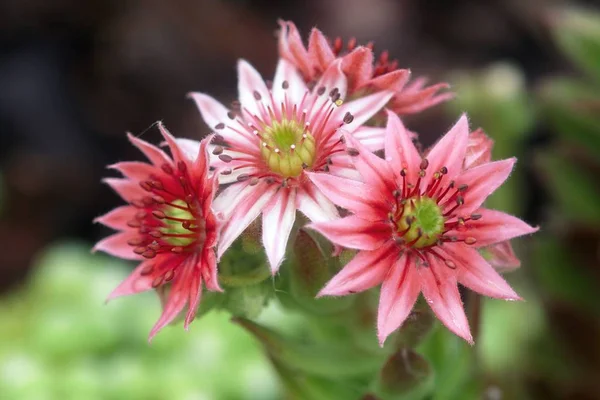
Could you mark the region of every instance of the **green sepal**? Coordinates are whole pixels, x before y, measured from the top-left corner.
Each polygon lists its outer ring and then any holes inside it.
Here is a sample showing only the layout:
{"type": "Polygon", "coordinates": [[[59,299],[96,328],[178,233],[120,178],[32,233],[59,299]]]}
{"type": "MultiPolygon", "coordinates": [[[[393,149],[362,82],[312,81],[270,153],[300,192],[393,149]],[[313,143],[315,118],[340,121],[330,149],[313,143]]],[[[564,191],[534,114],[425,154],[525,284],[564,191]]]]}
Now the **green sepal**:
{"type": "Polygon", "coordinates": [[[413,400],[422,399],[432,392],[434,384],[434,375],[432,369],[427,360],[410,348],[401,348],[397,352],[390,356],[383,366],[372,391],[376,397],[381,400],[394,400],[400,398],[407,400],[413,400]]]}

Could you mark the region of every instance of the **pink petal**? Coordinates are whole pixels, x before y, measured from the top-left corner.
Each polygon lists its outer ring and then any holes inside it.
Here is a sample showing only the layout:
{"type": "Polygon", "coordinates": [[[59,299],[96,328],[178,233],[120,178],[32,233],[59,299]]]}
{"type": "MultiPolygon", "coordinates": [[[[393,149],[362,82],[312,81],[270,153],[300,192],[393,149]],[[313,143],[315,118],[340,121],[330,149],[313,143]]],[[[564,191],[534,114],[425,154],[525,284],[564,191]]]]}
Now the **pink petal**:
{"type": "MultiPolygon", "coordinates": [[[[445,180],[446,184],[457,176],[462,169],[463,161],[465,156],[469,130],[468,121],[466,115],[462,115],[455,125],[436,143],[426,157],[429,162],[427,173],[427,178],[431,179],[434,173],[446,166],[448,172],[445,176],[445,180]]],[[[426,187],[430,180],[423,182],[422,187],[426,187]]]]}
{"type": "Polygon", "coordinates": [[[162,121],[158,123],[159,130],[169,147],[171,153],[175,162],[182,161],[186,162],[186,163],[190,161],[181,150],[177,144],[176,140],[163,124],[162,121]]]}
{"type": "Polygon", "coordinates": [[[422,292],[427,302],[436,315],[444,325],[453,332],[467,341],[468,343],[473,344],[473,340],[458,289],[457,285],[456,278],[453,274],[446,272],[450,269],[444,264],[439,262],[436,258],[430,257],[429,261],[430,267],[418,267],[417,270],[420,277],[422,292]]]}
{"type": "Polygon", "coordinates": [[[116,230],[126,230],[131,228],[126,224],[136,217],[135,216],[137,210],[134,206],[121,206],[93,220],[96,223],[100,223],[106,226],[116,230]]]}
{"type": "Polygon", "coordinates": [[[114,178],[105,178],[101,181],[107,184],[123,199],[128,202],[139,199],[147,195],[147,192],[142,189],[137,182],[134,182],[128,179],[114,178]]]}
{"type": "Polygon", "coordinates": [[[293,22],[280,20],[278,22],[281,28],[279,35],[279,53],[281,57],[286,59],[294,64],[302,73],[308,82],[313,79],[313,74],[308,53],[303,44],[299,33],[293,22]]]}
{"type": "Polygon", "coordinates": [[[313,28],[309,37],[308,54],[313,68],[320,73],[326,70],[329,65],[335,60],[335,56],[326,38],[321,31],[316,28],[313,28]]]}
{"type": "Polygon", "coordinates": [[[508,284],[480,254],[474,249],[470,248],[466,245],[459,243],[448,243],[441,248],[440,252],[447,254],[448,258],[454,262],[456,267],[458,281],[463,285],[478,293],[486,296],[508,300],[519,300],[521,299],[508,284]]]}
{"type": "Polygon", "coordinates": [[[300,188],[297,194],[297,208],[313,222],[320,222],[334,220],[340,217],[335,205],[311,182],[309,181],[300,188]]]}
{"type": "Polygon", "coordinates": [[[481,206],[485,199],[494,192],[497,188],[503,184],[510,174],[516,161],[516,157],[504,160],[496,161],[478,166],[465,171],[456,178],[456,187],[465,184],[469,186],[463,195],[465,204],[460,207],[459,211],[465,215],[468,215],[481,206]]]}
{"type": "Polygon", "coordinates": [[[262,237],[268,260],[273,274],[277,272],[284,258],[287,245],[296,214],[296,190],[292,188],[281,188],[271,199],[271,201],[263,211],[262,222],[262,237]]]}
{"type": "Polygon", "coordinates": [[[398,256],[396,246],[385,246],[373,251],[361,251],[338,273],[333,277],[319,293],[316,297],[327,296],[342,296],[367,290],[381,283],[398,256]]]}
{"type": "MultiPolygon", "coordinates": [[[[189,158],[192,162],[192,170],[190,173],[193,183],[196,188],[200,188],[204,185],[205,191],[211,187],[206,181],[209,173],[209,156],[207,152],[208,146],[215,135],[209,135],[201,141],[197,154],[193,158],[189,158]]],[[[211,191],[210,195],[211,199],[216,191],[211,191]]],[[[206,197],[207,193],[203,193],[203,197],[206,197]]]]}
{"type": "Polygon", "coordinates": [[[231,121],[228,115],[229,110],[219,102],[210,96],[199,92],[190,92],[188,95],[196,104],[206,125],[212,130],[216,129],[216,126],[222,123],[226,124],[231,121]]]}
{"type": "Polygon", "coordinates": [[[294,66],[284,59],[280,59],[277,65],[276,71],[273,82],[273,88],[272,92],[274,104],[274,108],[277,109],[283,104],[299,104],[308,90],[302,78],[294,66]],[[287,89],[283,89],[284,83],[286,81],[287,89]]]}
{"type": "Polygon", "coordinates": [[[392,230],[389,224],[385,222],[368,221],[356,216],[349,216],[338,220],[316,223],[307,225],[312,229],[316,230],[332,242],[343,247],[362,250],[374,250],[382,246],[392,238],[392,230]]]}
{"type": "Polygon", "coordinates": [[[265,182],[261,182],[255,186],[247,185],[248,190],[244,190],[235,200],[234,207],[230,215],[225,214],[229,219],[222,229],[217,255],[219,259],[233,242],[247,227],[251,222],[255,220],[271,199],[278,189],[278,185],[269,185],[265,182]]]}
{"type": "Polygon", "coordinates": [[[353,50],[342,58],[342,67],[344,72],[348,77],[348,86],[349,92],[352,92],[359,87],[363,86],[366,82],[370,80],[373,74],[373,52],[366,47],[360,46],[353,50]]]}
{"type": "Polygon", "coordinates": [[[334,114],[337,117],[331,119],[337,121],[342,119],[344,115],[348,112],[354,116],[353,121],[349,124],[344,124],[344,129],[349,132],[353,132],[380,111],[389,101],[393,95],[393,92],[389,91],[382,91],[347,102],[337,108],[334,114]]]}
{"type": "Polygon", "coordinates": [[[377,327],[379,343],[382,347],[385,340],[390,334],[401,326],[410,313],[417,299],[421,289],[419,278],[415,267],[409,258],[404,253],[394,264],[388,273],[382,284],[377,319],[377,327]]]}
{"type": "Polygon", "coordinates": [[[498,272],[508,272],[520,267],[521,263],[519,259],[516,255],[509,240],[492,245],[488,246],[483,249],[489,256],[488,261],[498,272]]]}
{"type": "Polygon", "coordinates": [[[109,168],[114,169],[118,171],[124,176],[128,178],[133,181],[138,181],[147,180],[151,174],[156,174],[157,170],[156,166],[148,164],[143,162],[133,161],[128,161],[126,162],[121,162],[114,164],[110,165],[109,168]]]}
{"type": "Polygon", "coordinates": [[[133,248],[127,242],[132,239],[137,238],[140,234],[136,231],[130,230],[128,231],[120,232],[107,237],[96,244],[92,251],[102,251],[108,254],[121,258],[131,260],[139,260],[143,258],[139,255],[134,253],[133,248]]]}
{"type": "Polygon", "coordinates": [[[179,266],[180,270],[173,280],[163,311],[159,319],[153,327],[150,332],[148,341],[150,342],[156,334],[172,321],[182,311],[186,304],[190,295],[196,295],[196,293],[191,293],[188,286],[193,274],[192,273],[192,269],[186,264],[179,266]]]}
{"type": "MultiPolygon", "coordinates": [[[[341,99],[345,98],[347,91],[347,79],[341,68],[341,63],[339,60],[331,64],[316,84],[313,91],[315,97],[315,101],[311,109],[310,115],[313,119],[316,114],[322,112],[322,108],[329,105],[331,101],[329,94],[333,89],[338,89],[341,99]],[[325,88],[324,94],[320,95],[315,94],[322,88],[325,88]]],[[[338,123],[340,119],[331,118],[338,123]]]]}
{"type": "Polygon", "coordinates": [[[418,178],[419,167],[421,162],[421,156],[412,141],[412,137],[406,129],[396,114],[388,110],[387,113],[388,118],[387,123],[385,137],[385,157],[395,174],[398,181],[401,182],[402,180],[400,173],[403,168],[407,170],[406,182],[416,182],[418,178]]]}
{"type": "Polygon", "coordinates": [[[425,82],[424,80],[417,79],[403,90],[398,92],[392,101],[390,107],[393,111],[400,115],[404,115],[418,113],[428,108],[430,108],[442,102],[452,99],[455,95],[452,93],[437,93],[441,90],[448,89],[449,85],[445,82],[430,86],[424,89],[422,88],[425,82]]]}
{"type": "Polygon", "coordinates": [[[365,126],[361,126],[353,132],[353,136],[370,151],[373,152],[381,150],[384,148],[385,128],[365,126]]]}
{"type": "Polygon", "coordinates": [[[481,215],[481,218],[475,221],[467,221],[468,229],[464,231],[456,230],[449,231],[447,235],[451,236],[455,236],[462,240],[468,237],[476,239],[474,246],[478,248],[509,240],[516,237],[533,233],[539,230],[539,228],[530,226],[526,223],[518,218],[496,210],[483,209],[477,209],[476,213],[481,215]]]}
{"type": "Polygon", "coordinates": [[[195,265],[189,265],[193,272],[190,272],[189,279],[186,290],[188,295],[187,304],[188,302],[188,310],[185,317],[184,324],[184,329],[189,331],[189,326],[195,317],[202,297],[202,280],[203,278],[202,273],[207,266],[203,265],[203,261],[201,257],[195,265]]]}
{"type": "Polygon", "coordinates": [[[265,104],[270,104],[270,94],[262,77],[249,63],[244,60],[238,60],[238,86],[239,100],[243,109],[252,115],[261,115],[261,109],[259,106],[260,103],[265,104]],[[255,95],[260,96],[260,100],[255,99],[255,95]]]}
{"type": "Polygon", "coordinates": [[[372,196],[373,191],[371,187],[361,182],[345,178],[337,177],[324,173],[319,173],[305,172],[309,178],[325,196],[331,200],[334,204],[347,209],[364,219],[374,221],[378,221],[386,218],[388,211],[385,204],[381,199],[372,196]]]}
{"type": "Polygon", "coordinates": [[[377,90],[388,90],[399,91],[405,86],[408,81],[410,77],[410,70],[406,69],[400,69],[402,70],[397,70],[384,74],[372,79],[367,82],[366,87],[368,87],[377,90]]]}
{"type": "Polygon", "coordinates": [[[472,168],[490,162],[491,160],[494,141],[485,134],[481,128],[480,128],[470,133],[468,143],[467,150],[464,162],[463,168],[466,169],[472,168]]]}
{"type": "Polygon", "coordinates": [[[197,267],[202,269],[202,275],[206,288],[211,291],[224,292],[218,281],[218,275],[217,266],[216,255],[213,249],[206,249],[204,253],[204,259],[199,261],[203,264],[198,265],[197,267]]]}
{"type": "Polygon", "coordinates": [[[153,259],[151,260],[146,260],[139,264],[129,276],[123,281],[111,292],[107,298],[107,302],[115,298],[140,293],[152,289],[152,284],[154,277],[151,275],[141,274],[147,267],[155,265],[157,260],[153,259]]]}
{"type": "Polygon", "coordinates": [[[155,166],[162,166],[162,164],[172,165],[172,161],[163,151],[156,147],[134,136],[130,132],[127,135],[132,144],[138,148],[155,166]]]}
{"type": "Polygon", "coordinates": [[[386,161],[372,153],[350,134],[345,134],[346,144],[348,150],[348,154],[352,157],[353,164],[362,176],[364,182],[369,185],[376,188],[378,196],[385,202],[394,203],[395,200],[392,194],[397,187],[394,177],[389,165],[386,161]]]}
{"type": "MultiPolygon", "coordinates": [[[[184,138],[176,138],[177,143],[182,152],[185,154],[188,159],[193,161],[197,157],[200,146],[200,141],[184,138]]],[[[212,145],[210,146],[213,148],[216,146],[212,145]]]]}

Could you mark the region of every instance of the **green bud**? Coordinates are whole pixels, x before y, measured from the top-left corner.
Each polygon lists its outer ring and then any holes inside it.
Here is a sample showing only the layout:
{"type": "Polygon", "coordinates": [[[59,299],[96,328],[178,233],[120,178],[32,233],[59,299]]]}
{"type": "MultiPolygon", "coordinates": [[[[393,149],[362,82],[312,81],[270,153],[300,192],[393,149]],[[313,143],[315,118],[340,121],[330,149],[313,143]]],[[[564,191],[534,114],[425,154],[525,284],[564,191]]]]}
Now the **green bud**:
{"type": "Polygon", "coordinates": [[[258,317],[268,302],[273,292],[271,281],[265,281],[258,284],[227,288],[222,295],[224,298],[222,307],[230,311],[233,316],[253,319],[258,317]]]}
{"type": "Polygon", "coordinates": [[[382,400],[387,400],[398,399],[401,394],[403,399],[420,399],[424,397],[433,390],[433,376],[431,368],[428,362],[419,354],[409,348],[402,348],[389,358],[382,368],[377,381],[374,392],[382,400]]]}

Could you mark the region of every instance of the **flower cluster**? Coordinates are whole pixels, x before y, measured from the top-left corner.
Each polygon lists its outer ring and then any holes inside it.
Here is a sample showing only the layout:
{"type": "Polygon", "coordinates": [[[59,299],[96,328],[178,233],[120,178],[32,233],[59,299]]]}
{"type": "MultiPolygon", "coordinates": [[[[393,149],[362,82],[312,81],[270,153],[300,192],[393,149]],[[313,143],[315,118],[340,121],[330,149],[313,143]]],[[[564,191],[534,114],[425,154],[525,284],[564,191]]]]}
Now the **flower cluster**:
{"type": "Polygon", "coordinates": [[[413,143],[414,134],[406,130],[398,115],[418,112],[450,98],[450,93],[439,93],[447,84],[425,87],[422,79],[409,83],[410,72],[389,59],[387,51],[375,58],[372,45],[359,46],[351,39],[345,47],[339,38],[331,42],[318,30],[313,28],[306,48],[293,22],[280,22],[278,66],[270,84],[245,60],[238,61],[238,101],[227,107],[205,93],[190,93],[205,123],[215,133],[200,142],[175,138],[158,124],[172,156],[134,136],[128,137],[146,156],[150,162],[121,162],[111,166],[125,177],[104,180],[129,204],[114,210],[96,220],[119,232],[99,242],[94,248],[118,257],[142,261],[134,271],[108,298],[155,289],[163,301],[163,313],[150,334],[151,338],[185,309],[185,328],[194,319],[204,285],[209,291],[220,291],[216,263],[244,231],[260,217],[262,242],[271,271],[275,276],[284,261],[289,242],[305,218],[297,218],[298,210],[311,222],[307,225],[341,248],[359,250],[353,259],[324,286],[318,296],[344,296],[381,285],[377,325],[380,344],[404,322],[421,292],[435,314],[452,332],[472,342],[457,283],[484,295],[510,300],[520,299],[495,269],[511,269],[520,265],[508,240],[536,231],[518,218],[482,207],[484,200],[508,178],[516,159],[491,162],[492,141],[480,129],[470,133],[467,118],[463,116],[431,149],[422,154],[413,143]],[[388,121],[385,127],[375,123],[383,116],[388,121]]]}

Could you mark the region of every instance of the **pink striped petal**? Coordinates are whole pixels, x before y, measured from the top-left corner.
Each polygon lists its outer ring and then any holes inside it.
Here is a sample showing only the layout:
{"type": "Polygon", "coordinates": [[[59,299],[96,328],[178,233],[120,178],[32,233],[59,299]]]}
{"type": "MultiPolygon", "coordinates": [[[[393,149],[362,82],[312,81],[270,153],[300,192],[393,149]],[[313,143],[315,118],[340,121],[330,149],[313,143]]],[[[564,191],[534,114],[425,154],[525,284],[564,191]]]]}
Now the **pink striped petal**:
{"type": "Polygon", "coordinates": [[[463,306],[459,291],[457,285],[456,277],[451,273],[446,272],[449,268],[444,264],[439,262],[436,258],[430,257],[429,261],[430,266],[417,268],[421,283],[422,292],[427,302],[436,315],[445,326],[450,330],[467,341],[469,344],[473,344],[473,340],[463,306]]]}
{"type": "Polygon", "coordinates": [[[151,342],[155,335],[176,318],[185,306],[191,293],[188,286],[191,279],[199,279],[199,277],[193,277],[193,271],[187,263],[180,266],[181,270],[175,275],[165,304],[164,305],[162,314],[151,330],[149,336],[148,341],[151,342]]]}
{"type": "MultiPolygon", "coordinates": [[[[176,138],[177,143],[182,152],[185,154],[188,159],[193,161],[197,158],[200,145],[200,141],[184,138],[176,138]]],[[[209,145],[214,149],[215,145],[209,145]]]]}
{"type": "Polygon", "coordinates": [[[262,222],[262,238],[271,269],[273,275],[276,274],[284,258],[287,244],[295,220],[296,212],[296,190],[291,188],[281,188],[271,199],[271,201],[263,211],[262,222]]]}
{"type": "Polygon", "coordinates": [[[496,161],[478,166],[465,171],[455,179],[457,187],[463,184],[469,185],[464,195],[464,204],[460,208],[460,212],[468,215],[481,206],[487,197],[493,193],[497,188],[503,184],[510,174],[516,162],[516,158],[505,159],[507,160],[496,161]]]}
{"type": "Polygon", "coordinates": [[[132,239],[137,238],[140,234],[136,231],[130,230],[128,231],[120,232],[107,237],[96,244],[93,248],[92,252],[102,251],[108,254],[121,258],[129,260],[139,260],[143,258],[139,255],[134,253],[132,248],[127,242],[132,239]]]}
{"type": "Polygon", "coordinates": [[[101,216],[94,219],[94,223],[100,223],[106,226],[116,230],[125,230],[131,228],[126,224],[130,221],[135,218],[135,215],[138,210],[135,207],[127,205],[129,206],[121,206],[101,216]]]}
{"type": "Polygon", "coordinates": [[[127,179],[115,178],[105,178],[101,181],[107,184],[123,199],[128,202],[139,199],[147,195],[147,192],[140,187],[138,183],[131,181],[127,179]]]}
{"type": "Polygon", "coordinates": [[[131,274],[124,280],[111,292],[107,298],[107,302],[115,298],[140,293],[152,289],[153,275],[146,275],[142,273],[147,267],[152,266],[158,261],[154,259],[151,260],[147,260],[139,264],[131,274]]]}
{"type": "Polygon", "coordinates": [[[379,343],[382,347],[385,340],[390,334],[401,326],[410,313],[416,301],[421,290],[419,278],[414,265],[404,253],[394,264],[388,273],[382,284],[378,310],[377,323],[377,327],[379,343]]]}
{"type": "Polygon", "coordinates": [[[332,221],[308,224],[310,228],[316,230],[332,242],[343,247],[362,250],[375,250],[383,245],[392,238],[392,231],[390,225],[385,222],[377,222],[365,220],[356,216],[349,216],[344,218],[332,221]]]}
{"type": "Polygon", "coordinates": [[[361,46],[356,48],[349,53],[342,57],[342,67],[344,72],[348,77],[348,87],[351,92],[362,86],[370,80],[373,74],[373,52],[368,48],[361,46]]]}
{"type": "Polygon", "coordinates": [[[311,221],[316,222],[330,221],[339,218],[339,214],[337,209],[333,203],[310,181],[304,184],[297,194],[297,208],[311,220],[311,221]]]}
{"type": "Polygon", "coordinates": [[[407,69],[400,69],[379,76],[368,81],[366,84],[367,87],[377,90],[392,90],[396,92],[400,91],[406,84],[410,78],[411,71],[407,69]]]}
{"type": "Polygon", "coordinates": [[[334,204],[347,209],[364,219],[374,221],[378,221],[386,218],[388,211],[386,204],[379,199],[371,196],[372,192],[371,188],[367,185],[361,182],[350,179],[338,177],[323,173],[319,173],[305,172],[309,178],[325,196],[331,200],[334,204]]]}
{"type": "Polygon", "coordinates": [[[405,128],[399,117],[391,111],[387,110],[387,117],[388,117],[385,136],[385,155],[386,159],[391,166],[394,173],[398,181],[401,182],[402,178],[400,174],[403,169],[407,170],[406,182],[416,182],[418,178],[419,167],[421,162],[421,155],[413,143],[411,134],[405,128]]]}
{"type": "Polygon", "coordinates": [[[354,118],[350,124],[344,125],[344,129],[350,132],[353,132],[380,111],[381,111],[395,93],[391,91],[381,91],[376,93],[347,102],[338,107],[334,113],[336,117],[331,119],[334,121],[340,121],[348,111],[354,118]]]}
{"type": "Polygon", "coordinates": [[[261,115],[260,103],[266,104],[270,104],[270,94],[262,77],[246,60],[238,60],[238,86],[239,100],[243,108],[252,115],[261,115]],[[255,98],[256,94],[260,97],[260,101],[255,98]]]}
{"type": "Polygon", "coordinates": [[[516,237],[534,233],[540,228],[530,226],[526,223],[518,218],[499,211],[481,208],[475,212],[481,215],[481,218],[475,221],[469,221],[468,224],[469,229],[465,231],[453,230],[448,232],[448,236],[455,236],[461,239],[471,237],[476,239],[474,246],[478,248],[509,240],[516,237]]]}
{"type": "Polygon", "coordinates": [[[329,65],[335,60],[335,56],[326,38],[321,31],[316,28],[313,28],[309,37],[308,52],[312,66],[319,74],[326,70],[329,65]]]}
{"type": "Polygon", "coordinates": [[[521,263],[519,259],[516,255],[509,240],[488,246],[483,249],[487,254],[487,260],[498,272],[508,272],[520,267],[521,263]]]}
{"type": "Polygon", "coordinates": [[[426,157],[429,162],[429,166],[427,170],[426,181],[423,182],[422,187],[426,187],[435,172],[439,171],[442,167],[446,167],[448,172],[445,176],[446,182],[451,181],[461,172],[465,155],[469,132],[468,121],[466,115],[462,115],[455,125],[436,143],[426,157]]]}
{"type": "Polygon", "coordinates": [[[255,220],[271,199],[278,189],[278,185],[269,185],[265,182],[261,182],[254,186],[247,185],[248,190],[241,192],[239,196],[235,199],[234,207],[230,215],[225,214],[229,219],[222,229],[217,255],[219,259],[239,235],[246,229],[249,224],[255,220]]]}
{"type": "Polygon", "coordinates": [[[171,160],[163,151],[156,147],[134,136],[130,132],[127,135],[132,144],[138,148],[148,159],[153,164],[159,167],[163,164],[171,165],[173,164],[171,160]]]}
{"type": "MultiPolygon", "coordinates": [[[[330,103],[332,101],[328,94],[334,89],[338,89],[341,99],[345,98],[347,91],[347,79],[341,68],[341,62],[338,60],[330,65],[314,87],[313,93],[318,92],[321,88],[325,88],[324,94],[320,95],[315,95],[315,100],[311,110],[311,117],[314,117],[316,112],[321,112],[321,109],[330,103]]],[[[340,119],[335,119],[335,124],[339,123],[340,119]]]]}
{"type": "Polygon", "coordinates": [[[203,93],[197,92],[192,92],[187,95],[195,102],[201,114],[202,118],[208,127],[212,130],[216,129],[216,126],[222,123],[226,124],[231,120],[228,116],[229,110],[223,105],[212,97],[203,93]]]}
{"type": "Polygon", "coordinates": [[[342,296],[367,290],[381,283],[398,256],[396,246],[385,246],[373,251],[360,251],[339,273],[334,276],[318,294],[317,297],[328,296],[342,296]]]}
{"type": "Polygon", "coordinates": [[[361,175],[365,183],[370,186],[375,188],[382,201],[393,203],[395,200],[392,194],[397,188],[393,173],[390,168],[390,165],[383,159],[372,153],[350,134],[345,134],[346,144],[348,153],[351,157],[354,165],[361,175]]]}
{"type": "Polygon", "coordinates": [[[162,121],[158,123],[159,130],[169,147],[171,153],[175,162],[182,161],[186,162],[186,164],[190,161],[181,150],[177,144],[176,140],[163,124],[162,121]]]}
{"type": "Polygon", "coordinates": [[[124,176],[128,178],[133,181],[141,181],[149,179],[150,175],[156,174],[157,170],[155,166],[143,162],[133,161],[127,161],[110,165],[108,168],[114,169],[120,172],[124,176]]]}
{"type": "Polygon", "coordinates": [[[386,132],[385,128],[365,126],[361,126],[353,132],[353,136],[370,151],[373,152],[381,150],[384,148],[385,132],[386,132]]]}
{"type": "Polygon", "coordinates": [[[198,310],[202,296],[202,280],[206,278],[202,275],[207,268],[201,256],[196,265],[190,265],[189,268],[193,269],[189,276],[189,281],[186,288],[188,299],[187,298],[188,309],[184,321],[184,329],[189,331],[189,326],[194,319],[198,310]]]}
{"type": "Polygon", "coordinates": [[[274,108],[277,109],[283,104],[299,104],[308,90],[302,78],[294,66],[284,59],[280,59],[278,63],[273,81],[272,92],[274,104],[274,108]],[[286,84],[286,88],[284,88],[284,81],[286,84]]]}
{"type": "Polygon", "coordinates": [[[209,291],[224,292],[220,285],[218,281],[218,276],[216,255],[213,249],[206,249],[204,253],[204,259],[199,261],[202,263],[198,265],[197,268],[201,268],[202,272],[202,276],[206,287],[209,291]]]}
{"type": "Polygon", "coordinates": [[[281,28],[279,35],[278,49],[281,57],[286,59],[294,64],[303,74],[307,81],[310,81],[313,77],[312,69],[309,60],[309,55],[302,42],[299,32],[293,22],[280,20],[278,22],[281,28]]]}
{"type": "Polygon", "coordinates": [[[456,267],[458,281],[463,285],[478,293],[486,296],[508,300],[522,300],[508,284],[480,254],[478,251],[460,243],[449,243],[440,248],[440,252],[447,254],[448,258],[454,262],[456,267]]]}

